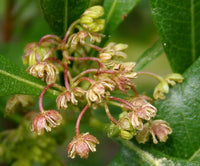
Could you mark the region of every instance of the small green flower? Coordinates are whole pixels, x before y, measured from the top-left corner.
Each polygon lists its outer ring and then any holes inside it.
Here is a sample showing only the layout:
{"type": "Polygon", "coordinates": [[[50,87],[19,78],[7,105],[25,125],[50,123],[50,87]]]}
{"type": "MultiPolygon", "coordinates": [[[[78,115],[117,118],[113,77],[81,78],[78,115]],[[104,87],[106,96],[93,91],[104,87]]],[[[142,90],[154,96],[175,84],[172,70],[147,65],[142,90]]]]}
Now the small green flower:
{"type": "Polygon", "coordinates": [[[184,79],[182,75],[177,73],[171,73],[173,74],[169,74],[166,78],[165,76],[165,80],[168,81],[166,82],[172,86],[173,86],[177,83],[175,82],[180,83],[184,80],[182,79],[184,79]]]}
{"type": "Polygon", "coordinates": [[[169,87],[167,82],[165,81],[160,82],[157,86],[156,86],[154,90],[153,97],[156,99],[165,99],[165,93],[168,93],[169,91],[169,87]]]}

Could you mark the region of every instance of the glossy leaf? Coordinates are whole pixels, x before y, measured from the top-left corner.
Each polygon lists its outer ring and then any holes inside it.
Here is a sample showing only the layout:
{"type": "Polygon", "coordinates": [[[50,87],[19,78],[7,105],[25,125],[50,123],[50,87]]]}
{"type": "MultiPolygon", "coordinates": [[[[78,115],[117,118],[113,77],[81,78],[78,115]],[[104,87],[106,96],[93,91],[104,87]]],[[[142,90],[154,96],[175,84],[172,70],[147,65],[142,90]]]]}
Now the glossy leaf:
{"type": "Polygon", "coordinates": [[[195,0],[185,0],[180,2],[179,0],[150,0],[152,11],[153,16],[156,24],[165,50],[172,68],[175,72],[179,72],[183,73],[198,57],[200,54],[200,27],[199,29],[200,21],[199,23],[200,17],[200,5],[199,1],[195,0]]]}
{"type": "Polygon", "coordinates": [[[141,149],[129,141],[122,141],[123,146],[120,149],[115,157],[109,165],[110,166],[153,166],[153,165],[158,166],[169,166],[182,165],[197,166],[199,165],[198,162],[188,161],[190,160],[184,160],[180,158],[176,158],[164,155],[162,152],[158,152],[154,151],[149,152],[145,150],[141,149]]]}
{"type": "Polygon", "coordinates": [[[200,57],[184,74],[184,82],[175,86],[175,87],[171,89],[169,94],[167,95],[167,99],[162,101],[161,100],[156,103],[158,109],[158,113],[157,117],[165,120],[169,123],[173,130],[173,134],[171,135],[169,140],[164,144],[160,144],[152,147],[154,147],[163,151],[167,154],[177,157],[185,158],[187,159],[191,157],[199,150],[200,146],[200,106],[200,90],[199,92],[200,86],[200,57]]]}
{"type": "Polygon", "coordinates": [[[105,0],[104,3],[105,16],[106,22],[105,34],[111,34],[117,27],[125,18],[129,13],[137,4],[140,0],[105,0]]]}
{"type": "Polygon", "coordinates": [[[163,52],[163,48],[161,42],[159,41],[157,41],[153,46],[145,51],[139,58],[136,62],[136,65],[134,69],[135,71],[139,71],[143,69],[145,67],[156,58],[163,52]]]}
{"type": "MultiPolygon", "coordinates": [[[[6,58],[0,55],[0,96],[10,95],[15,94],[21,94],[38,95],[40,94],[42,89],[45,87],[45,83],[27,73],[25,70],[21,69],[21,68],[10,61],[6,59],[6,58]]],[[[48,91],[50,95],[51,95],[55,96],[59,94],[59,92],[55,90],[51,90],[49,89],[48,91]]]]}
{"type": "Polygon", "coordinates": [[[68,26],[74,21],[80,17],[80,16],[88,6],[89,4],[89,0],[75,0],[77,1],[71,0],[61,0],[57,1],[53,0],[40,0],[40,3],[43,14],[50,27],[55,34],[59,36],[63,37],[68,26]]]}

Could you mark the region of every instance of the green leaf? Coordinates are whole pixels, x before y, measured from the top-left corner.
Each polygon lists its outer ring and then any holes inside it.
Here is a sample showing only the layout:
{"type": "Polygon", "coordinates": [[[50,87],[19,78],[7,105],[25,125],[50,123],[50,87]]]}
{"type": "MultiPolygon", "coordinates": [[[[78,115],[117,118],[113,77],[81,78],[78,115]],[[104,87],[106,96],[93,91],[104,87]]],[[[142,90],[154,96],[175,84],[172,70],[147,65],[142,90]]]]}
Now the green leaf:
{"type": "Polygon", "coordinates": [[[157,41],[153,46],[145,51],[139,58],[136,62],[137,62],[134,70],[136,71],[140,71],[141,70],[145,67],[156,58],[163,52],[163,48],[161,42],[159,41],[157,41]]]}
{"type": "Polygon", "coordinates": [[[129,13],[137,4],[140,0],[106,0],[104,2],[105,15],[106,23],[105,34],[111,34],[124,19],[129,13]]]}
{"type": "Polygon", "coordinates": [[[53,0],[40,0],[40,4],[44,17],[48,23],[53,32],[54,33],[59,36],[63,36],[65,31],[67,28],[67,24],[68,18],[67,20],[68,15],[67,8],[67,0],[61,0],[57,1],[53,0]]]}
{"type": "MultiPolygon", "coordinates": [[[[27,73],[27,72],[15,64],[8,60],[4,57],[0,55],[0,96],[10,95],[15,94],[21,94],[38,95],[40,94],[42,89],[45,87],[45,83],[27,73]]],[[[48,91],[50,96],[54,95],[53,96],[59,95],[59,93],[58,91],[49,89],[48,91]]]]}
{"type": "Polygon", "coordinates": [[[75,0],[77,1],[71,0],[61,0],[57,1],[53,0],[40,0],[40,5],[44,16],[50,27],[55,34],[59,36],[63,37],[67,28],[73,21],[77,20],[84,11],[88,6],[89,4],[89,0],[75,0]]]}
{"type": "Polygon", "coordinates": [[[198,162],[194,162],[177,158],[172,157],[164,155],[162,152],[151,151],[151,153],[140,148],[129,141],[121,140],[122,146],[115,157],[109,165],[110,166],[153,166],[169,166],[182,165],[197,166],[199,165],[198,162]]]}
{"type": "Polygon", "coordinates": [[[175,86],[175,87],[171,89],[169,94],[167,95],[167,99],[162,101],[161,100],[156,103],[158,110],[157,118],[166,120],[169,123],[173,130],[173,132],[169,139],[166,143],[153,146],[154,148],[159,149],[165,152],[166,154],[187,159],[192,157],[200,148],[200,108],[200,90],[199,92],[200,86],[200,57],[184,74],[184,82],[175,86]]]}
{"type": "Polygon", "coordinates": [[[200,5],[199,1],[195,0],[185,0],[180,2],[179,0],[150,0],[152,11],[153,16],[161,38],[164,49],[167,54],[168,58],[172,68],[176,72],[182,73],[197,59],[200,54],[200,30],[199,26],[200,14],[199,9],[200,11],[200,5]]]}

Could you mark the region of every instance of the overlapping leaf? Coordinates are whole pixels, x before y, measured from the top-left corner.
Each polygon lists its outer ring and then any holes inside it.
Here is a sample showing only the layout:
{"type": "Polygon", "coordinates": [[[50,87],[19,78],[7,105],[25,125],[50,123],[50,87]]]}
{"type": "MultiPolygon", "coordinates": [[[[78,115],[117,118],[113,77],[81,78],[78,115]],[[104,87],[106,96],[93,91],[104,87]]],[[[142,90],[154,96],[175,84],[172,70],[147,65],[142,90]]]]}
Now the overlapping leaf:
{"type": "Polygon", "coordinates": [[[199,29],[200,23],[200,5],[199,1],[195,0],[185,0],[180,2],[179,0],[150,0],[151,4],[152,12],[154,19],[158,29],[159,34],[162,40],[162,43],[167,54],[170,63],[172,68],[176,72],[183,72],[197,59],[200,54],[200,27],[199,29]]]}

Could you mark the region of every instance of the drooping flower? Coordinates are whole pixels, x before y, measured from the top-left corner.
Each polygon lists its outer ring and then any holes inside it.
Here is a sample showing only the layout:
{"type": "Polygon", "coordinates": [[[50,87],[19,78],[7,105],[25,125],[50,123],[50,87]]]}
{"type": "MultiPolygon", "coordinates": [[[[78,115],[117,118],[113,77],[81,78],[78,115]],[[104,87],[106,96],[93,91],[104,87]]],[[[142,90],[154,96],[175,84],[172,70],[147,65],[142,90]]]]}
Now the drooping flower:
{"type": "Polygon", "coordinates": [[[128,100],[135,108],[135,109],[134,113],[140,118],[142,119],[149,120],[154,117],[155,117],[155,116],[157,112],[157,111],[156,107],[155,107],[148,102],[147,100],[151,100],[152,99],[148,97],[143,95],[139,95],[139,96],[131,98],[128,100]]]}
{"type": "Polygon", "coordinates": [[[168,140],[168,135],[172,133],[172,130],[167,122],[163,120],[154,120],[154,121],[146,123],[143,128],[143,130],[139,131],[138,132],[136,136],[137,141],[140,143],[144,143],[148,141],[149,140],[149,136],[152,135],[154,145],[155,144],[159,143],[158,142],[157,138],[158,138],[160,142],[166,142],[167,138],[168,140]]]}
{"type": "Polygon", "coordinates": [[[115,66],[113,68],[114,71],[116,71],[116,74],[113,75],[112,78],[116,83],[118,88],[125,93],[126,93],[126,90],[130,89],[135,86],[135,85],[132,80],[133,79],[137,77],[137,73],[133,71],[133,69],[135,65],[136,64],[132,62],[129,62],[125,63],[115,64],[115,66]]]}
{"type": "Polygon", "coordinates": [[[168,93],[169,91],[169,87],[167,82],[165,81],[160,82],[157,86],[156,86],[154,90],[153,97],[156,99],[165,99],[165,93],[168,93]]]}
{"type": "Polygon", "coordinates": [[[75,136],[68,146],[67,148],[68,152],[68,156],[73,159],[73,157],[74,159],[77,153],[81,158],[87,158],[89,154],[89,151],[95,152],[96,150],[96,144],[99,144],[99,141],[93,136],[88,133],[82,133],[77,136],[75,136]]]}
{"type": "Polygon", "coordinates": [[[184,79],[182,75],[178,73],[173,73],[171,74],[170,74],[164,78],[167,82],[169,84],[172,86],[173,86],[177,83],[175,82],[180,83],[184,80],[182,79],[184,79]]]}
{"type": "Polygon", "coordinates": [[[51,63],[43,62],[41,62],[36,64],[32,66],[31,66],[27,69],[29,73],[35,77],[40,78],[43,82],[44,80],[47,84],[51,84],[56,82],[56,80],[58,73],[58,69],[51,63]]]}
{"type": "Polygon", "coordinates": [[[58,110],[59,109],[67,109],[68,105],[69,101],[70,102],[73,104],[77,105],[78,103],[78,102],[75,97],[74,93],[70,91],[66,91],[64,92],[60,95],[58,96],[56,100],[58,110]]]}
{"type": "Polygon", "coordinates": [[[114,90],[115,86],[115,84],[112,80],[108,79],[100,79],[100,80],[96,82],[92,85],[91,86],[88,90],[86,94],[86,99],[87,99],[89,103],[101,103],[104,97],[110,93],[107,90],[107,89],[111,91],[114,90]]]}
{"type": "Polygon", "coordinates": [[[61,124],[62,118],[61,113],[60,115],[57,111],[53,110],[48,110],[46,111],[45,111],[39,115],[35,117],[32,121],[31,127],[31,131],[32,131],[38,134],[39,135],[41,135],[43,133],[44,129],[48,132],[51,131],[52,126],[53,128],[61,124]]]}

